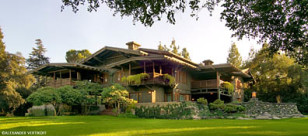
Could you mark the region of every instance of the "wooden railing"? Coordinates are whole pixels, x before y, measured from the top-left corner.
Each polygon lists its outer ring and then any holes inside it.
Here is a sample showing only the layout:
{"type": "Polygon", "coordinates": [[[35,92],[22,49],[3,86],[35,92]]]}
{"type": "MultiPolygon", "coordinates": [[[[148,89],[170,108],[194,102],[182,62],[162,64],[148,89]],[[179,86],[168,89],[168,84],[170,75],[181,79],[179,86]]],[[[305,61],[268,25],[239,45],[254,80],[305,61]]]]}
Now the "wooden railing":
{"type": "Polygon", "coordinates": [[[215,79],[211,79],[213,80],[206,80],[192,81],[191,83],[192,89],[206,88],[207,89],[214,89],[218,88],[217,84],[217,80],[215,79]]]}
{"type": "Polygon", "coordinates": [[[47,82],[47,86],[55,87],[56,88],[61,87],[67,85],[74,85],[75,82],[73,81],[69,78],[59,78],[56,80],[50,80],[47,82]]]}

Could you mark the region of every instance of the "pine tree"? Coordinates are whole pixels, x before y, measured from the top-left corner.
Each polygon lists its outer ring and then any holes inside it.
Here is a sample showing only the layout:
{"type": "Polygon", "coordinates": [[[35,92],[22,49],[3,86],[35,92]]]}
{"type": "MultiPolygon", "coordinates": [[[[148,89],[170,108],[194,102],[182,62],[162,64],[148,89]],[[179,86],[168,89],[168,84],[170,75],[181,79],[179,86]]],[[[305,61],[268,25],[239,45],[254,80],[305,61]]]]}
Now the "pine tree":
{"type": "Polygon", "coordinates": [[[238,68],[240,68],[242,63],[242,58],[238,50],[238,48],[237,48],[235,43],[233,43],[229,51],[229,54],[227,59],[227,63],[229,63],[233,65],[238,68]]]}
{"type": "Polygon", "coordinates": [[[27,73],[27,70],[25,66],[25,60],[20,53],[14,54],[9,53],[5,51],[5,46],[2,40],[3,36],[2,32],[0,27],[0,112],[8,113],[11,114],[15,111],[17,107],[24,103],[25,101],[20,94],[16,90],[16,89],[21,88],[26,88],[26,89],[30,88],[34,81],[35,80],[33,76],[27,73]]]}
{"type": "Polygon", "coordinates": [[[49,62],[49,58],[44,56],[44,55],[46,52],[47,51],[44,47],[41,40],[39,39],[34,40],[36,41],[37,48],[32,48],[33,50],[29,56],[29,59],[27,59],[28,69],[35,69],[45,64],[48,64],[49,62]]]}

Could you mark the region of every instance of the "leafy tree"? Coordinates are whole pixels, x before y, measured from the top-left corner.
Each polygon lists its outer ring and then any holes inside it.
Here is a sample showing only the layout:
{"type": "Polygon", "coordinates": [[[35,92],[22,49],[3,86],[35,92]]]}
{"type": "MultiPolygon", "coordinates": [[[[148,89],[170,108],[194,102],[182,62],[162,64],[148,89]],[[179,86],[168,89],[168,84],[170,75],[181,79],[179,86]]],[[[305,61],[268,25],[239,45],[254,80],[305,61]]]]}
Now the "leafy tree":
{"type": "Polygon", "coordinates": [[[114,84],[109,87],[104,88],[102,94],[101,92],[102,98],[104,103],[107,103],[111,105],[114,105],[115,108],[117,108],[117,112],[120,113],[121,106],[124,107],[132,103],[136,103],[133,99],[129,99],[128,97],[129,93],[124,87],[119,84],[114,84]]]}
{"type": "Polygon", "coordinates": [[[185,12],[189,7],[191,10],[191,16],[198,18],[198,12],[204,8],[208,9],[211,13],[216,5],[221,4],[221,8],[225,9],[221,12],[221,19],[224,19],[228,28],[234,32],[233,36],[241,39],[245,36],[249,38],[260,38],[260,42],[268,39],[271,46],[271,54],[272,54],[281,49],[286,50],[289,55],[296,56],[298,62],[305,65],[308,65],[308,40],[307,36],[308,30],[307,28],[308,18],[307,12],[308,8],[308,0],[295,0],[291,1],[287,0],[258,0],[254,1],[250,0],[207,0],[203,1],[197,0],[176,0],[172,1],[168,0],[156,1],[134,1],[112,0],[114,1],[106,0],[92,0],[88,1],[84,0],[62,0],[63,4],[62,9],[63,10],[65,6],[71,6],[74,12],[78,12],[78,6],[88,4],[88,10],[90,11],[96,10],[104,4],[109,8],[114,11],[114,14],[119,14],[122,16],[132,16],[134,22],[136,21],[140,22],[146,26],[152,26],[155,21],[159,21],[165,16],[170,24],[176,24],[175,13],[185,12]]]}
{"type": "Polygon", "coordinates": [[[2,32],[0,27],[0,108],[1,112],[11,115],[16,109],[18,107],[25,102],[25,101],[20,94],[15,90],[19,88],[24,88],[28,89],[33,84],[34,80],[33,76],[27,73],[27,70],[25,66],[25,60],[20,53],[12,54],[5,51],[5,46],[3,40],[2,42],[3,36],[2,32]]]}
{"type": "Polygon", "coordinates": [[[32,93],[26,100],[34,105],[36,105],[51,104],[55,107],[57,116],[59,113],[60,104],[62,103],[61,95],[60,97],[59,93],[54,89],[56,88],[48,87],[42,87],[44,88],[39,88],[36,92],[32,93]]]}
{"type": "Polygon", "coordinates": [[[170,47],[171,52],[175,54],[180,55],[179,50],[179,46],[176,46],[175,41],[176,40],[172,40],[170,47]]]}
{"type": "Polygon", "coordinates": [[[245,36],[250,38],[260,38],[260,41],[268,40],[270,45],[271,54],[272,54],[279,50],[285,50],[289,55],[293,55],[300,59],[297,61],[307,65],[308,40],[308,31],[307,27],[308,20],[308,16],[307,12],[308,8],[308,0],[292,0],[294,1],[284,0],[277,1],[275,0],[259,0],[255,1],[245,0],[225,0],[221,7],[225,8],[221,14],[221,19],[226,20],[226,26],[235,32],[232,36],[239,37],[237,38],[241,39],[245,36]]]}
{"type": "Polygon", "coordinates": [[[87,49],[81,50],[72,50],[74,49],[67,51],[66,54],[66,61],[70,63],[77,63],[83,60],[91,55],[91,54],[87,49]]]}
{"type": "Polygon", "coordinates": [[[237,67],[238,68],[240,68],[242,63],[242,58],[238,50],[238,48],[237,48],[235,43],[233,43],[229,51],[229,54],[227,59],[227,63],[229,63],[237,67]]]}
{"type": "Polygon", "coordinates": [[[37,39],[35,40],[36,42],[37,48],[31,48],[34,50],[30,53],[29,58],[28,60],[27,58],[28,69],[35,69],[45,64],[48,64],[49,62],[49,58],[44,55],[45,54],[47,50],[46,49],[43,45],[41,39],[37,39]]]}
{"type": "Polygon", "coordinates": [[[297,93],[304,92],[299,90],[304,90],[305,83],[300,79],[305,78],[303,74],[305,71],[301,65],[295,63],[295,59],[291,58],[287,56],[283,53],[275,53],[271,58],[270,56],[269,45],[265,43],[260,51],[256,53],[255,57],[252,61],[247,63],[245,67],[250,68],[252,74],[255,78],[257,82],[253,87],[254,90],[258,91],[258,95],[261,100],[275,102],[277,97],[281,97],[283,101],[288,101],[294,98],[297,93]]]}

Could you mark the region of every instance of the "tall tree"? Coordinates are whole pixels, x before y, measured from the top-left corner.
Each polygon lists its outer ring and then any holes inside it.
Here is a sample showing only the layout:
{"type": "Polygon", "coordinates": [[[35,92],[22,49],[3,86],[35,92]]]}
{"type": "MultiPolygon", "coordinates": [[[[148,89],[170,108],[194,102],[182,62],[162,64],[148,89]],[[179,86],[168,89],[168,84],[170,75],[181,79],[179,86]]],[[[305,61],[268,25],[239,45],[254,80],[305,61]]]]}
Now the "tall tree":
{"type": "Polygon", "coordinates": [[[88,49],[80,50],[76,50],[72,49],[66,52],[66,58],[67,62],[72,63],[77,63],[83,60],[91,55],[90,51],[86,50],[88,49]]]}
{"type": "Polygon", "coordinates": [[[238,68],[240,68],[242,64],[242,58],[238,50],[238,48],[237,48],[235,43],[233,43],[229,51],[229,54],[227,59],[227,63],[229,63],[237,67],[238,68]]]}
{"type": "Polygon", "coordinates": [[[71,6],[74,12],[78,12],[78,6],[87,4],[90,12],[96,10],[104,4],[109,8],[113,10],[115,14],[119,14],[122,16],[132,16],[134,22],[138,21],[147,26],[152,26],[155,21],[160,21],[162,17],[166,17],[168,22],[172,24],[176,23],[175,14],[190,11],[186,8],[190,8],[192,17],[196,17],[198,20],[198,12],[204,8],[208,9],[211,13],[219,3],[223,9],[220,17],[226,21],[226,25],[229,29],[234,31],[233,36],[241,39],[245,36],[249,38],[260,38],[260,43],[268,40],[271,46],[270,49],[272,54],[281,49],[286,50],[289,55],[296,56],[298,62],[308,65],[308,19],[308,0],[248,0],[207,0],[203,1],[197,0],[177,0],[169,1],[171,0],[151,1],[131,1],[129,2],[121,0],[88,0],[90,1],[82,0],[62,0],[63,4],[62,9],[63,10],[65,6],[71,6]]]}
{"type": "Polygon", "coordinates": [[[45,54],[47,50],[46,49],[43,45],[41,39],[37,39],[35,40],[36,42],[37,48],[31,48],[34,50],[30,53],[29,58],[28,60],[27,58],[28,69],[35,69],[45,64],[48,64],[49,62],[49,58],[44,55],[45,54]]]}
{"type": "Polygon", "coordinates": [[[24,103],[25,101],[20,94],[16,90],[16,89],[21,88],[30,88],[34,81],[34,77],[31,75],[27,73],[27,70],[25,66],[25,60],[20,53],[12,54],[5,51],[5,46],[2,40],[3,36],[2,32],[0,27],[0,112],[2,112],[11,114],[15,111],[17,107],[24,103]]]}

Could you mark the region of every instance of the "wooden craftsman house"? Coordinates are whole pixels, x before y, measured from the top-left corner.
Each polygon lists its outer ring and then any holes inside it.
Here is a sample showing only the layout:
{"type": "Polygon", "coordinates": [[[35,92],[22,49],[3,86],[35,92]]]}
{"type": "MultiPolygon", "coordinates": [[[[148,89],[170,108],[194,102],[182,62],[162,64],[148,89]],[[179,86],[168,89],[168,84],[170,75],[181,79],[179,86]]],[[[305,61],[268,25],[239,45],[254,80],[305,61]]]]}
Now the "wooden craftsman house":
{"type": "Polygon", "coordinates": [[[206,97],[210,102],[220,97],[220,98],[226,101],[239,100],[239,101],[243,100],[243,83],[252,80],[251,76],[246,72],[242,71],[230,64],[215,64],[210,60],[206,60],[201,64],[197,64],[187,59],[167,51],[161,51],[153,49],[140,48],[139,44],[135,42],[127,43],[128,49],[109,47],[106,46],[93,54],[80,63],[51,63],[43,66],[33,71],[34,74],[42,75],[48,77],[49,81],[47,83],[48,86],[58,87],[66,85],[74,85],[74,81],[86,80],[99,83],[103,85],[109,85],[113,83],[120,83],[127,87],[129,93],[129,97],[136,100],[140,103],[147,103],[195,100],[200,97],[206,97]],[[225,91],[221,89],[220,84],[225,81],[227,81],[235,85],[234,86],[235,90],[233,94],[229,94],[225,91]],[[122,80],[143,73],[147,73],[145,78],[142,78],[138,84],[136,83],[122,80]]]}

